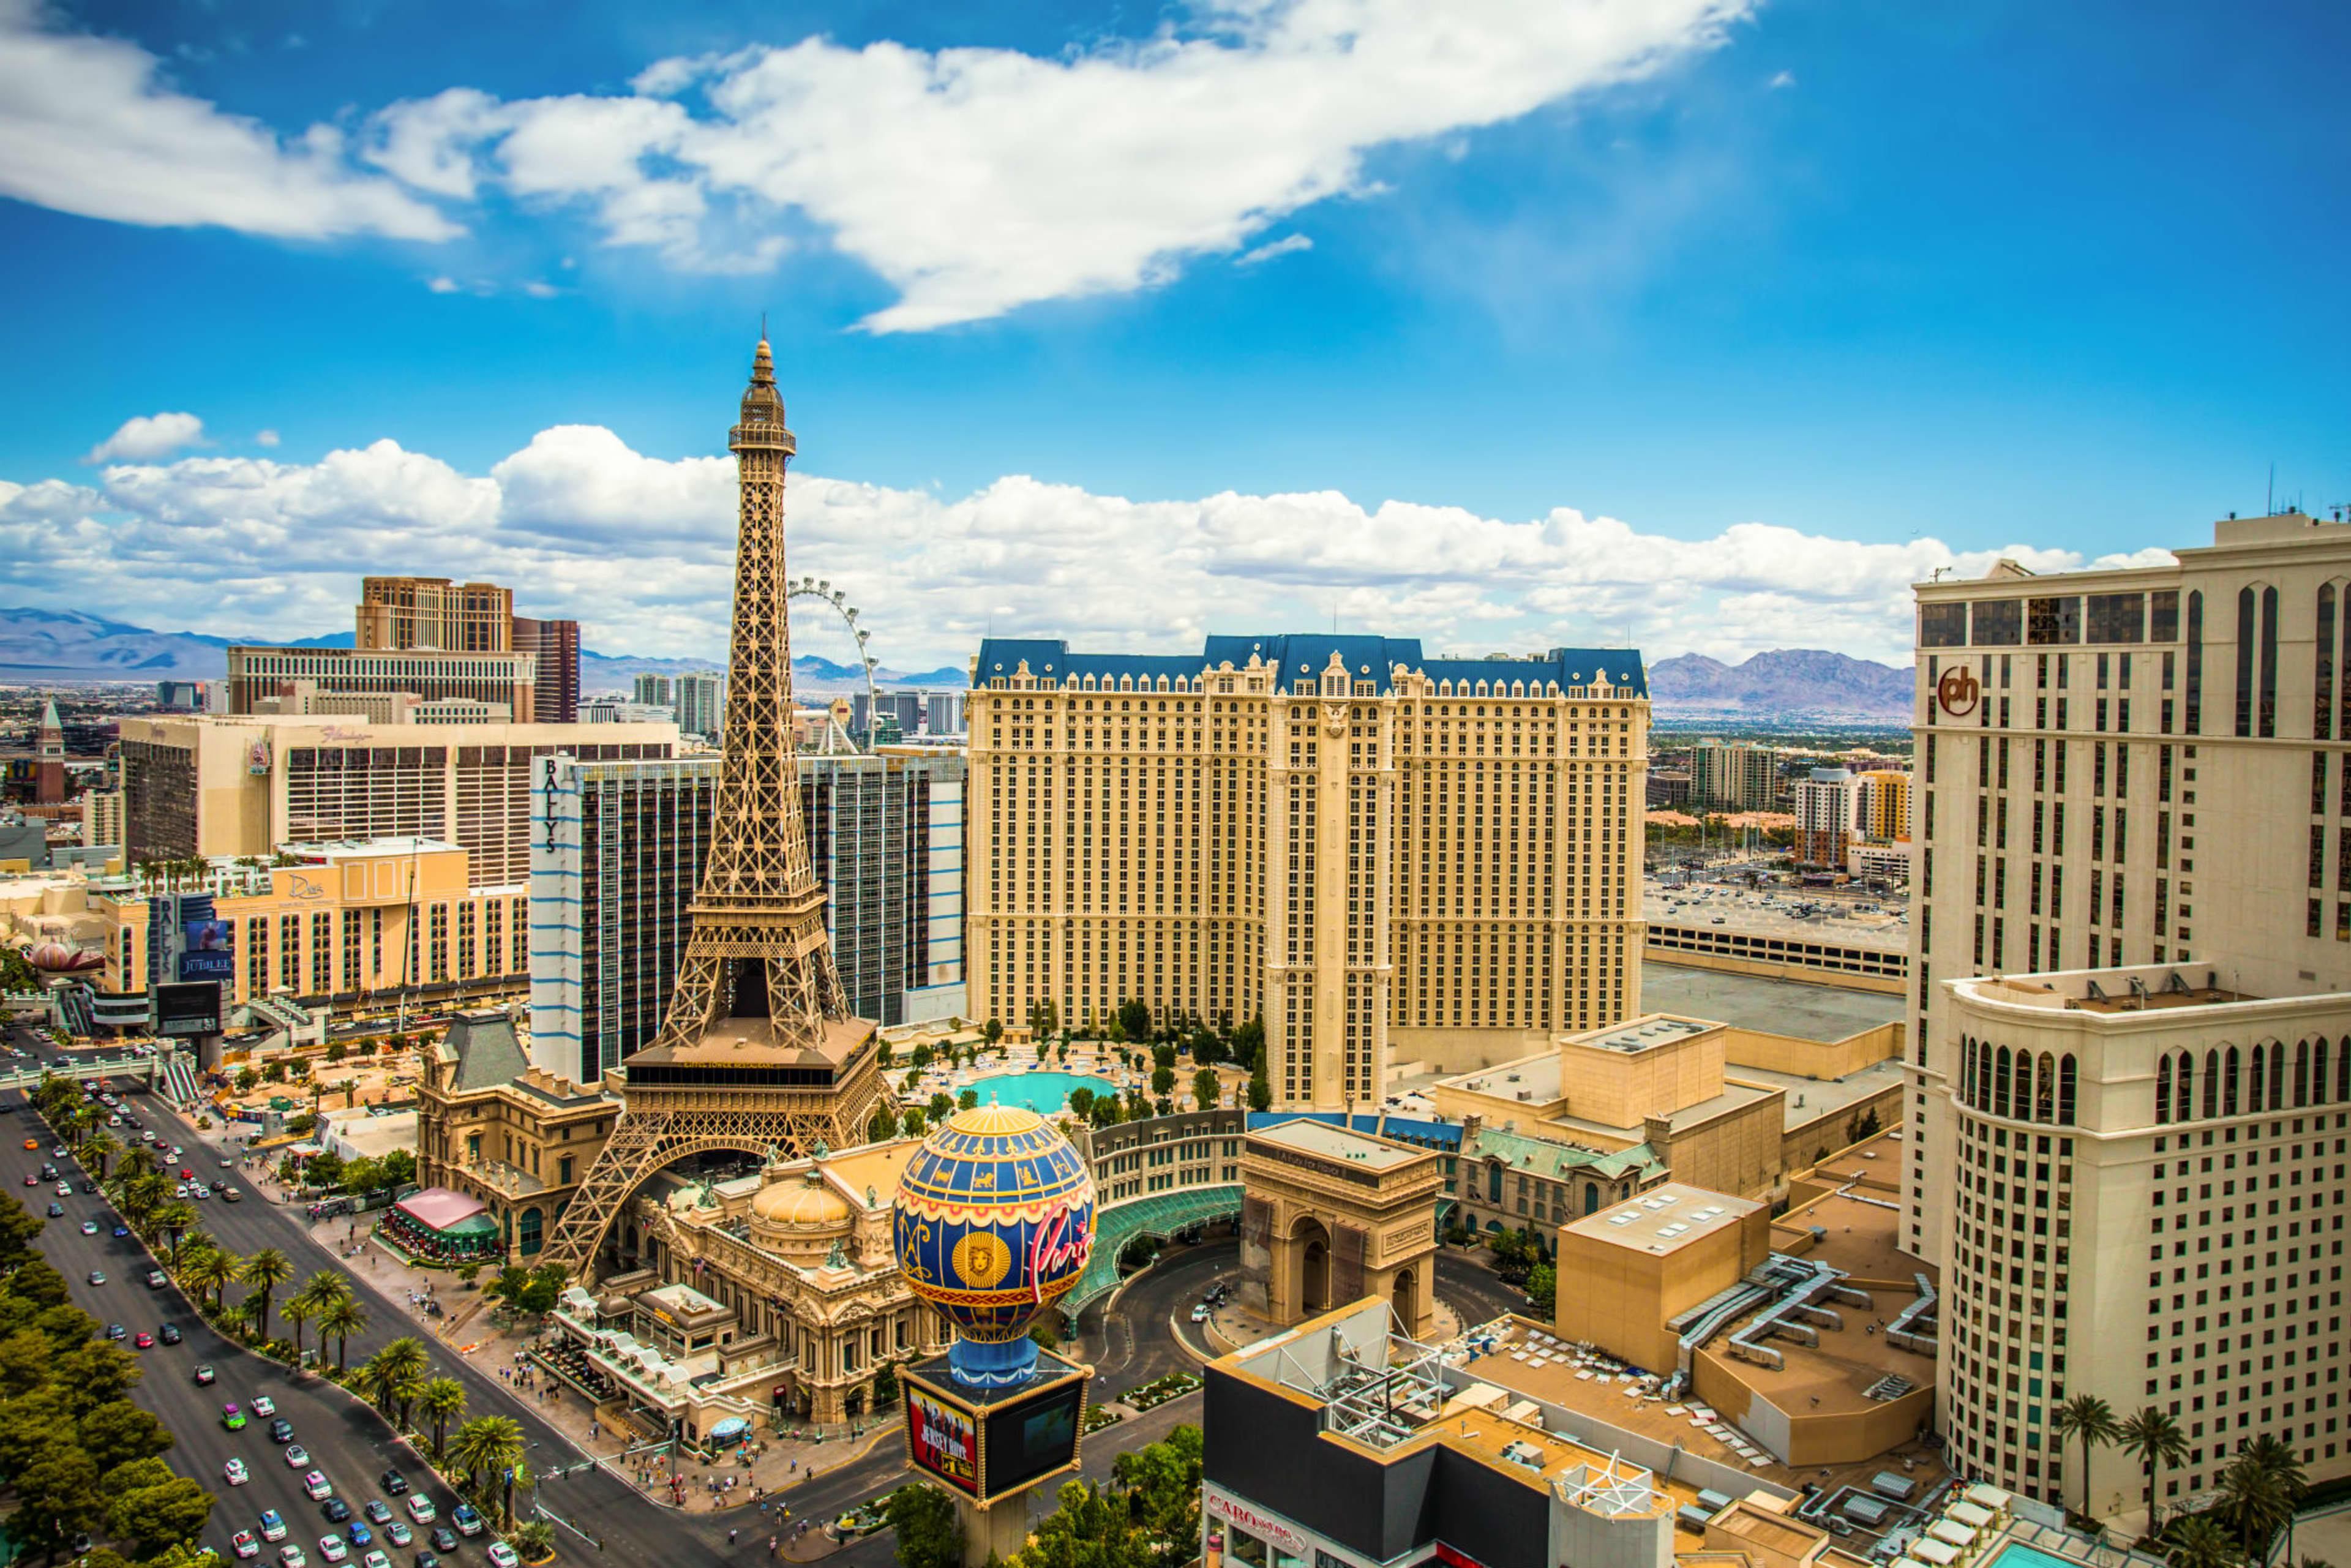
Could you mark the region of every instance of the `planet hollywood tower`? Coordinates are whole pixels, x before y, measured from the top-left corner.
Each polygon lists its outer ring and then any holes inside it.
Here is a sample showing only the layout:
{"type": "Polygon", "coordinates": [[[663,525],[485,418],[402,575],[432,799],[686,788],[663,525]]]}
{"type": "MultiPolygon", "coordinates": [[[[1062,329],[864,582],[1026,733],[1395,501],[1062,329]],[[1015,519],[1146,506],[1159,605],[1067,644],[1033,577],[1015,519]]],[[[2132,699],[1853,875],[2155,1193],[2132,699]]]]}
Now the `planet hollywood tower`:
{"type": "Polygon", "coordinates": [[[546,1259],[584,1274],[622,1206],[648,1176],[684,1157],[716,1149],[804,1155],[821,1143],[838,1148],[861,1142],[881,1090],[874,1024],[850,1018],[835,968],[802,820],[792,728],[784,516],[785,470],[796,449],[763,338],[728,444],[738,459],[738,544],[721,771],[709,853],[694,903],[676,987],[658,1037],[606,1078],[624,1096],[624,1113],[550,1239],[546,1259]]]}

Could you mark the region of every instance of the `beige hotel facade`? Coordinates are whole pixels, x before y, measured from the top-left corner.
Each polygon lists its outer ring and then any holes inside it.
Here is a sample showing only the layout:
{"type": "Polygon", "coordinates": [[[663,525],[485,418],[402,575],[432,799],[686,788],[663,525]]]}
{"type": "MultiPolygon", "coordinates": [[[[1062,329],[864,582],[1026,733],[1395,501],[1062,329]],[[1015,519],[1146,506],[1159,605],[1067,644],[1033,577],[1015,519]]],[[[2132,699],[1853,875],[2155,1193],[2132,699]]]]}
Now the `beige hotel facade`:
{"type": "Polygon", "coordinates": [[[2117,1448],[2094,1449],[2085,1479],[2079,1445],[2057,1442],[2053,1416],[2065,1398],[2093,1394],[2124,1416],[2151,1405],[2179,1420],[2189,1450],[2166,1469],[2158,1502],[2173,1507],[2212,1490],[2233,1450],[2261,1433],[2288,1437],[2315,1481],[2351,1474],[2343,1308],[2346,1120],[2351,1120],[2351,528],[2295,514],[2219,522],[2211,546],[2176,549],[2176,565],[2039,577],[2002,561],[1984,579],[1918,585],[1914,1007],[1901,1236],[1907,1249],[1940,1267],[1945,1296],[1938,1407],[1958,1468],[2002,1486],[2111,1516],[2137,1512],[2139,1461],[2117,1448]]]}
{"type": "Polygon", "coordinates": [[[1642,660],[1634,652],[1557,649],[1534,658],[1426,659],[1416,641],[1357,635],[1212,636],[1199,654],[1153,656],[1072,653],[1065,643],[989,639],[975,659],[968,703],[970,1010],[1021,1029],[1040,1002],[1076,1028],[1105,1019],[1127,998],[1227,1028],[1263,1015],[1275,1104],[1332,1111],[1381,1100],[1391,1062],[1461,1071],[1545,1049],[1554,1032],[1600,1027],[1638,1013],[1642,921],[1638,890],[1649,710],[1642,660]]]}

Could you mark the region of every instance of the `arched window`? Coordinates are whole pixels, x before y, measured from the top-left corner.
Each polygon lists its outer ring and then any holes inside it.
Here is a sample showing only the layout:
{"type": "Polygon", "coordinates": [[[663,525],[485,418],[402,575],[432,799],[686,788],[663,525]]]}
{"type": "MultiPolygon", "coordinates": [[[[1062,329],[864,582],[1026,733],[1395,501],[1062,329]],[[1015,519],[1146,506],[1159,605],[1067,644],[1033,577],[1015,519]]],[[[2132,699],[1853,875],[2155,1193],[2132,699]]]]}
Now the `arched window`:
{"type": "Polygon", "coordinates": [[[2274,737],[2276,731],[2278,681],[2280,591],[2273,586],[2262,590],[2259,702],[2257,713],[2258,733],[2264,737],[2274,737]]]}
{"type": "Polygon", "coordinates": [[[2332,738],[2335,663],[2335,589],[2331,583],[2321,586],[2317,597],[2317,619],[2314,662],[2314,737],[2322,739],[2332,738]]]}
{"type": "Polygon", "coordinates": [[[2286,1083],[2286,1059],[2283,1041],[2273,1042],[2268,1049],[2270,1060],[2268,1110],[2276,1111],[2284,1109],[2284,1094],[2286,1083]]]}
{"type": "Polygon", "coordinates": [[[2250,737],[2253,734],[2255,660],[2259,636],[2256,591],[2250,584],[2239,590],[2235,659],[2234,734],[2239,737],[2250,737]]]}
{"type": "Polygon", "coordinates": [[[2179,1057],[2175,1094],[2174,1122],[2185,1123],[2194,1119],[2194,1061],[2192,1053],[2183,1051],[2179,1057]]]}
{"type": "Polygon", "coordinates": [[[2204,1063],[2204,1082],[2202,1099],[2202,1115],[2204,1119],[2210,1119],[2220,1115],[2220,1061],[2218,1050],[2208,1050],[2204,1063]]]}
{"type": "MultiPolygon", "coordinates": [[[[2156,1082],[2156,1122],[2159,1124],[2168,1124],[2171,1120],[2171,1100],[2173,1086],[2172,1057],[2167,1052],[2158,1062],[2156,1082]]],[[[2070,1067],[2072,1059],[2069,1055],[2067,1060],[2070,1067]]]]}
{"type": "Polygon", "coordinates": [[[1962,1070],[1960,1077],[1960,1092],[1963,1103],[1969,1098],[1972,1092],[1976,1043],[1971,1037],[1962,1036],[1962,1070]]]}
{"type": "Polygon", "coordinates": [[[2292,1106],[2301,1110],[2309,1104],[2309,1081],[2310,1050],[2309,1040],[2297,1041],[2294,1054],[2292,1106]]]}
{"type": "Polygon", "coordinates": [[[2232,1045],[2227,1049],[2224,1059],[2221,1115],[2231,1116],[2239,1114],[2240,1100],[2241,1058],[2240,1049],[2232,1045]]]}
{"type": "Polygon", "coordinates": [[[2184,689],[2184,733],[2190,736],[2200,735],[2200,713],[2203,670],[2203,601],[2200,591],[2194,591],[2188,595],[2186,623],[2184,689]]]}
{"type": "Polygon", "coordinates": [[[1584,1191],[1584,1213],[1588,1215],[1595,1212],[1600,1205],[1600,1190],[1596,1183],[1587,1181],[1584,1191]]]}
{"type": "Polygon", "coordinates": [[[2313,1068],[2311,1079],[2312,1104],[2322,1105],[2328,1102],[2329,1042],[2322,1036],[2316,1040],[2313,1054],[2313,1068]]]}
{"type": "Polygon", "coordinates": [[[2018,1120],[2026,1120],[2031,1118],[2033,1068],[2033,1060],[2030,1052],[2019,1050],[2014,1060],[2014,1078],[2011,1113],[2018,1120]]]}
{"type": "Polygon", "coordinates": [[[1997,1054],[1992,1104],[1993,1114],[2007,1117],[2010,1112],[2011,1054],[2009,1048],[2003,1046],[1999,1048],[1997,1054]]]}
{"type": "Polygon", "coordinates": [[[2032,1120],[2046,1124],[2055,1119],[2056,1063],[2053,1055],[2045,1051],[2039,1056],[2036,1073],[2032,1120]]]}
{"type": "Polygon", "coordinates": [[[1993,1052],[1987,1045],[1980,1043],[1978,1048],[1977,1078],[1974,1103],[1977,1110],[1988,1112],[1991,1109],[1993,1096],[1991,1087],[1995,1065],[1993,1052]]]}
{"type": "Polygon", "coordinates": [[[2061,1059],[2057,1112],[2057,1124],[2069,1126],[2074,1124],[2076,1113],[2077,1065],[2075,1057],[2069,1052],[2061,1059]]]}
{"type": "Polygon", "coordinates": [[[2266,1069],[2266,1051],[2257,1045],[2251,1053],[2248,1109],[2256,1112],[2262,1110],[2265,1089],[2268,1082],[2266,1069]]]}
{"type": "Polygon", "coordinates": [[[2338,1043],[2335,1079],[2332,1098],[2337,1103],[2351,1101],[2351,1036],[2347,1036],[2338,1043]]]}

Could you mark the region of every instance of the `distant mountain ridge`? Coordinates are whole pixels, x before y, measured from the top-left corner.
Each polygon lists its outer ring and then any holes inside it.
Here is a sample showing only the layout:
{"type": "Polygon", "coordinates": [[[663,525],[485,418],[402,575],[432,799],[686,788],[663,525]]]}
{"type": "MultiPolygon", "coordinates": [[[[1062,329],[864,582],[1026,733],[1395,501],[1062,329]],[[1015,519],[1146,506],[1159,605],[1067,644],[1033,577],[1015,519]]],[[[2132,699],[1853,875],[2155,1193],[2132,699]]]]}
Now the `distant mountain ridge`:
{"type": "Polygon", "coordinates": [[[1735,667],[1702,654],[1685,654],[1658,661],[1647,668],[1655,713],[1663,717],[1800,716],[1904,722],[1911,716],[1914,699],[1914,671],[1822,650],[1787,649],[1758,653],[1735,667]]]}
{"type": "MultiPolygon", "coordinates": [[[[352,646],[354,634],[349,631],[300,639],[262,635],[226,637],[184,632],[160,632],[80,612],[0,606],[0,680],[31,683],[84,684],[220,679],[225,673],[225,649],[232,643],[322,648],[352,646]]],[[[723,661],[646,657],[582,650],[582,692],[631,690],[636,673],[684,674],[723,668],[723,661]]],[[[796,689],[829,695],[862,688],[859,668],[804,653],[793,660],[796,689]]],[[[908,674],[877,667],[876,684],[893,688],[960,687],[969,679],[965,670],[944,667],[908,674]]]]}

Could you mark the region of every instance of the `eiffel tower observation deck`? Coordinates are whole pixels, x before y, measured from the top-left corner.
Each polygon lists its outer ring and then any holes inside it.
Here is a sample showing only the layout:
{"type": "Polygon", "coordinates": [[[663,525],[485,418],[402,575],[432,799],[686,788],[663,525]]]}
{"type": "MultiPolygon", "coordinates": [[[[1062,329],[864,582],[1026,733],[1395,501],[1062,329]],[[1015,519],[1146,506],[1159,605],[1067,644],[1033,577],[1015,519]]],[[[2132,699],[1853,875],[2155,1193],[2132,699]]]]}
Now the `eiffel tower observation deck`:
{"type": "Polygon", "coordinates": [[[695,901],[675,990],[658,1037],[617,1069],[624,1107],[612,1133],[553,1232],[543,1258],[582,1276],[625,1202],[649,1176],[675,1162],[712,1149],[795,1155],[859,1144],[882,1092],[875,1024],[849,1016],[829,943],[822,891],[813,873],[802,818],[792,728],[784,503],[786,468],[796,449],[763,337],[728,444],[738,459],[738,538],[723,756],[710,852],[695,901]]]}

